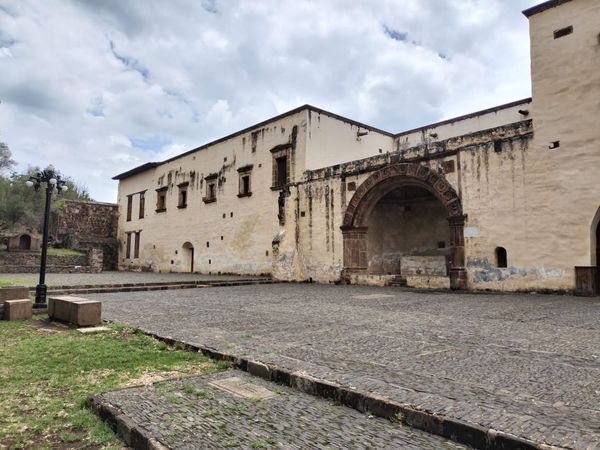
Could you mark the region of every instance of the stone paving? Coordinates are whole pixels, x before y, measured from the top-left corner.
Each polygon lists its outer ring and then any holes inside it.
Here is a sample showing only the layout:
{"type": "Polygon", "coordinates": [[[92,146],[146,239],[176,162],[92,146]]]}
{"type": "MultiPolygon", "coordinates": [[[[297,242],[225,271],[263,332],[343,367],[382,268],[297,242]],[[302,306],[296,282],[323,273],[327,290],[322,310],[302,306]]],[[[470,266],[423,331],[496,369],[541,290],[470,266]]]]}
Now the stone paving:
{"type": "Polygon", "coordinates": [[[395,422],[366,415],[355,410],[253,377],[243,372],[228,370],[217,374],[190,377],[157,383],[153,385],[124,389],[96,396],[96,400],[115,407],[145,433],[173,450],[184,450],[226,448],[342,449],[392,448],[413,449],[465,449],[466,447],[395,422]],[[212,383],[229,381],[228,387],[243,382],[242,396],[215,387],[212,383]]]}
{"type": "MultiPolygon", "coordinates": [[[[226,281],[257,278],[252,276],[224,275],[207,275],[187,273],[166,273],[144,272],[112,271],[97,273],[54,273],[46,274],[46,284],[49,286],[58,286],[67,285],[71,286],[84,285],[115,284],[138,283],[167,282],[186,281],[226,281]]],[[[39,278],[39,274],[29,273],[18,273],[0,274],[0,281],[11,281],[18,285],[33,286],[37,285],[39,278]]]]}
{"type": "Polygon", "coordinates": [[[419,293],[401,289],[351,286],[279,284],[275,285],[214,288],[202,290],[149,293],[104,294],[90,297],[103,299],[103,318],[132,324],[154,333],[244,356],[366,391],[374,392],[421,409],[510,433],[540,443],[579,449],[600,449],[600,299],[564,296],[419,293]]]}

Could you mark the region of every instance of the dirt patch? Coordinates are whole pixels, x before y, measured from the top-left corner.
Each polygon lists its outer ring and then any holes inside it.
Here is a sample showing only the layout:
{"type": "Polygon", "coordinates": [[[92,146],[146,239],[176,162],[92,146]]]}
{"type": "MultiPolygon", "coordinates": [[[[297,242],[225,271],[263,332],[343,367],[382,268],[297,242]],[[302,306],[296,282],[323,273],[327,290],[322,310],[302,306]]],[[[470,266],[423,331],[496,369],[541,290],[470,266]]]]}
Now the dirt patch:
{"type": "Polygon", "coordinates": [[[41,320],[34,320],[32,323],[38,330],[51,332],[68,331],[71,327],[67,324],[59,322],[52,321],[48,319],[43,319],[41,320]]]}
{"type": "Polygon", "coordinates": [[[162,381],[172,379],[176,379],[184,377],[206,373],[206,369],[212,365],[212,362],[208,361],[209,362],[173,369],[175,370],[155,372],[157,371],[144,371],[139,377],[132,379],[121,385],[121,387],[128,387],[144,385],[150,385],[162,381]]]}
{"type": "Polygon", "coordinates": [[[0,448],[50,448],[54,450],[76,450],[80,449],[93,450],[98,450],[103,447],[99,445],[92,445],[84,440],[86,436],[79,430],[70,430],[62,433],[62,437],[56,434],[38,435],[31,436],[26,443],[13,438],[0,439],[0,448]]]}

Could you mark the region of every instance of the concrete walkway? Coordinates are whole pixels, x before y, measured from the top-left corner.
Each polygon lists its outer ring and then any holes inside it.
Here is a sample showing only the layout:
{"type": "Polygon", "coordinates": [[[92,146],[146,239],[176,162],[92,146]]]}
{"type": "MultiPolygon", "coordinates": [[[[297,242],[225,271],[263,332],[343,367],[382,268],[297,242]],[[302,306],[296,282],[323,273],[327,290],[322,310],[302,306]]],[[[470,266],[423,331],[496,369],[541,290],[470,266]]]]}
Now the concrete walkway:
{"type": "Polygon", "coordinates": [[[104,318],[134,325],[154,333],[248,357],[360,390],[373,392],[420,409],[462,420],[472,424],[503,431],[532,441],[561,447],[583,449],[600,448],[600,299],[561,296],[418,293],[390,288],[281,284],[277,285],[216,288],[202,290],[98,295],[103,301],[104,318]]]}

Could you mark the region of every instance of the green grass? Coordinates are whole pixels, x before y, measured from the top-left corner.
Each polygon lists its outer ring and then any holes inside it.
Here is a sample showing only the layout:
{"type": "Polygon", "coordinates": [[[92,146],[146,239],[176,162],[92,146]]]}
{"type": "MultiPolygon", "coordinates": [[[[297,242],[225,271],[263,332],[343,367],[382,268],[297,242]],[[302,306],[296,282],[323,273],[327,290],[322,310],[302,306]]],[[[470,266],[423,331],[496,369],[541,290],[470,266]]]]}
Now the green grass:
{"type": "Polygon", "coordinates": [[[32,283],[26,279],[15,276],[16,277],[14,277],[10,276],[12,277],[8,277],[0,278],[0,287],[21,286],[27,286],[32,283]]]}
{"type": "Polygon", "coordinates": [[[16,449],[21,448],[67,448],[72,444],[77,448],[123,448],[123,444],[106,424],[83,405],[90,395],[111,390],[163,372],[171,376],[215,371],[221,367],[195,352],[176,351],[149,337],[122,326],[114,326],[114,332],[90,335],[83,335],[72,329],[47,327],[48,322],[37,317],[32,321],[14,322],[0,321],[0,352],[0,448],[16,449]]]}
{"type": "Polygon", "coordinates": [[[48,248],[48,255],[53,256],[81,256],[86,255],[86,252],[77,250],[60,248],[48,248]]]}

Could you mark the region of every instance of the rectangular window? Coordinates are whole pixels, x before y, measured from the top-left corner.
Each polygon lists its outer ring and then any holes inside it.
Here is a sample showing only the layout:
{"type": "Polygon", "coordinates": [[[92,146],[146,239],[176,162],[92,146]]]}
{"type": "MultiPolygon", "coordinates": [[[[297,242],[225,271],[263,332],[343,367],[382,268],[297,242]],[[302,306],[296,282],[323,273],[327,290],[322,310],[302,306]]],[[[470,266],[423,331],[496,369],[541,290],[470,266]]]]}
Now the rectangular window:
{"type": "Polygon", "coordinates": [[[239,188],[238,197],[247,197],[252,195],[251,190],[251,171],[254,166],[250,164],[239,168],[238,170],[239,176],[239,188]]]}
{"type": "Polygon", "coordinates": [[[131,233],[126,233],[126,253],[125,258],[130,259],[131,255],[131,233]]]}
{"type": "Polygon", "coordinates": [[[132,219],[132,211],[133,201],[133,197],[132,195],[128,195],[127,198],[127,221],[131,221],[132,219]]]}
{"type": "Polygon", "coordinates": [[[190,184],[186,182],[178,185],[179,189],[178,204],[178,208],[186,208],[187,206],[187,194],[188,184],[190,184]]]}
{"type": "Polygon", "coordinates": [[[553,31],[554,39],[557,39],[568,35],[573,33],[573,26],[569,26],[564,28],[553,31]]]}
{"type": "Polygon", "coordinates": [[[145,215],[145,192],[141,192],[140,195],[139,214],[139,219],[143,219],[145,215]]]}
{"type": "Polygon", "coordinates": [[[276,159],[276,168],[277,172],[276,179],[277,186],[281,188],[286,185],[288,181],[287,166],[287,156],[283,156],[276,159]]]}
{"type": "Polygon", "coordinates": [[[206,203],[216,202],[216,194],[218,174],[215,173],[205,177],[206,185],[206,194],[204,198],[203,196],[203,201],[206,203]]]}
{"type": "Polygon", "coordinates": [[[166,211],[166,202],[167,186],[156,190],[157,194],[157,197],[156,212],[162,212],[166,211]]]}
{"type": "Polygon", "coordinates": [[[139,231],[135,233],[134,250],[134,258],[139,258],[140,240],[141,231],[139,231]]]}

